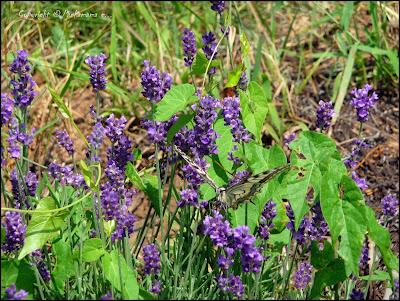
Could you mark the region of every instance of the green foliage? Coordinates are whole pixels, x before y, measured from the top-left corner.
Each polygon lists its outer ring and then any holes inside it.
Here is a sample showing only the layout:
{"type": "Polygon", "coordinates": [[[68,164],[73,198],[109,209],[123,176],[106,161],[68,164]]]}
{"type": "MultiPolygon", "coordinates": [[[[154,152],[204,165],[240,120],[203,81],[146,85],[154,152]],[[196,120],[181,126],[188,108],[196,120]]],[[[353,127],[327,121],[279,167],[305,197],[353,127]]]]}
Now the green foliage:
{"type": "Polygon", "coordinates": [[[103,245],[101,239],[97,238],[90,238],[92,239],[85,240],[83,244],[83,249],[82,253],[83,259],[86,262],[92,262],[97,260],[106,252],[103,247],[103,245]]]}

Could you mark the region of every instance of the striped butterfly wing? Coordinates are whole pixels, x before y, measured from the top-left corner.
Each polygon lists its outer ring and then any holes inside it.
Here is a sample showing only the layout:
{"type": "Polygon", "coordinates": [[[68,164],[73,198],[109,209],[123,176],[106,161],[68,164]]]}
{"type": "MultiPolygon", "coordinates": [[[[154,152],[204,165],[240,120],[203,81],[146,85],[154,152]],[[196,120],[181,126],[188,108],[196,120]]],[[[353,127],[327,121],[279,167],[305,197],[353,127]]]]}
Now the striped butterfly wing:
{"type": "Polygon", "coordinates": [[[263,185],[272,179],[273,177],[290,168],[289,164],[279,167],[273,169],[259,174],[254,176],[250,176],[245,182],[234,185],[226,189],[226,195],[229,206],[235,209],[242,203],[249,201],[262,189],[263,185]]]}
{"type": "Polygon", "coordinates": [[[219,190],[218,186],[216,184],[207,173],[204,169],[197,164],[180,149],[175,145],[174,144],[174,149],[187,163],[188,164],[195,169],[198,174],[202,177],[204,181],[208,183],[212,188],[218,192],[219,190]]]}

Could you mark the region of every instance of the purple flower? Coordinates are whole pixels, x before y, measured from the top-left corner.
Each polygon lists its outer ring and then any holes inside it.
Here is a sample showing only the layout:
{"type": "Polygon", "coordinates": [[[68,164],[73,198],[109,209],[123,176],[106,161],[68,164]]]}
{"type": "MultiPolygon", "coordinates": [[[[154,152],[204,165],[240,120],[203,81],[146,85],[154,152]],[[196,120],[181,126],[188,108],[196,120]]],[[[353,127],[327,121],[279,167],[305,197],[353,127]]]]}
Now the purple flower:
{"type": "Polygon", "coordinates": [[[91,112],[96,122],[94,125],[93,130],[90,136],[86,137],[89,143],[89,149],[87,150],[86,157],[92,161],[95,162],[100,162],[100,159],[98,155],[98,151],[102,145],[104,140],[105,133],[105,129],[102,124],[101,119],[97,117],[93,110],[92,112],[91,112]]]}
{"type": "Polygon", "coordinates": [[[365,179],[360,177],[359,178],[357,174],[354,170],[352,173],[352,178],[360,189],[362,190],[366,190],[368,187],[368,186],[365,179]]]}
{"type": "Polygon", "coordinates": [[[246,72],[244,71],[243,71],[239,80],[237,87],[241,89],[242,90],[246,90],[248,85],[248,81],[246,72]]]}
{"type": "Polygon", "coordinates": [[[203,231],[204,235],[208,235],[215,246],[219,247],[223,247],[227,246],[228,242],[228,238],[232,232],[229,222],[225,220],[223,216],[217,211],[213,210],[213,216],[206,216],[203,222],[203,231]]]}
{"type": "Polygon", "coordinates": [[[5,229],[5,241],[3,245],[2,244],[2,249],[4,253],[9,254],[19,250],[23,245],[25,237],[26,231],[26,226],[24,222],[21,214],[17,212],[8,211],[5,213],[5,217],[2,224],[5,229]]]}
{"type": "Polygon", "coordinates": [[[210,1],[211,3],[211,9],[217,12],[217,13],[221,15],[225,8],[225,1],[210,1]]]}
{"type": "Polygon", "coordinates": [[[310,222],[311,223],[307,223],[306,232],[308,238],[312,241],[321,241],[328,233],[328,226],[323,216],[319,201],[311,208],[312,214],[312,218],[310,222]]]}
{"type": "Polygon", "coordinates": [[[227,270],[233,265],[234,261],[232,257],[233,256],[226,256],[219,254],[218,257],[217,262],[219,267],[223,270],[227,270]]]}
{"type": "Polygon", "coordinates": [[[150,245],[146,245],[143,249],[143,255],[144,265],[145,263],[144,271],[146,275],[154,274],[155,275],[159,274],[161,266],[160,259],[160,253],[157,248],[158,247],[154,244],[148,244],[150,245]]]}
{"type": "Polygon", "coordinates": [[[5,93],[1,93],[1,125],[5,124],[10,120],[13,110],[13,100],[5,93]]]}
{"type": "Polygon", "coordinates": [[[70,185],[75,188],[77,189],[82,187],[86,187],[86,184],[84,178],[81,174],[77,173],[73,173],[72,168],[69,166],[61,166],[54,162],[52,162],[48,167],[48,171],[50,176],[59,181],[63,185],[70,185]]]}
{"type": "Polygon", "coordinates": [[[56,130],[55,133],[56,138],[59,145],[65,148],[65,149],[68,153],[68,154],[72,156],[74,152],[73,142],[67,132],[68,131],[62,130],[56,130]]]}
{"type": "Polygon", "coordinates": [[[226,294],[228,293],[232,293],[235,297],[240,298],[243,296],[244,292],[244,287],[239,276],[229,275],[228,277],[224,276],[218,276],[217,278],[218,286],[221,291],[226,294]]]}
{"type": "Polygon", "coordinates": [[[159,294],[161,292],[161,288],[162,284],[161,281],[157,280],[153,280],[151,285],[150,292],[154,294],[159,294]]]}
{"type": "Polygon", "coordinates": [[[284,137],[284,145],[288,146],[290,142],[294,140],[295,138],[296,140],[296,134],[294,133],[290,133],[292,134],[285,134],[284,137]]]}
{"type": "Polygon", "coordinates": [[[36,190],[38,185],[38,181],[35,173],[28,171],[25,177],[25,180],[28,192],[30,196],[35,196],[36,190]]]}
{"type": "Polygon", "coordinates": [[[275,217],[277,213],[275,207],[276,207],[275,203],[273,203],[272,200],[268,201],[263,210],[260,225],[258,229],[258,233],[262,239],[266,240],[268,239],[270,234],[270,230],[274,227],[274,225],[272,221],[275,217]]]}
{"type": "Polygon", "coordinates": [[[321,129],[322,130],[323,130],[329,127],[332,119],[335,115],[335,110],[334,112],[333,106],[331,102],[325,102],[321,100],[319,101],[319,105],[317,108],[316,115],[317,113],[317,118],[316,127],[321,129]]]}
{"type": "Polygon", "coordinates": [[[28,295],[28,294],[26,291],[22,290],[17,291],[16,285],[13,283],[9,287],[5,289],[6,298],[9,300],[21,300],[25,299],[28,295]]]}
{"type": "Polygon", "coordinates": [[[98,91],[107,89],[106,88],[107,81],[106,78],[105,62],[107,58],[105,54],[101,53],[98,55],[93,56],[89,56],[85,59],[85,63],[90,67],[89,75],[90,73],[90,81],[93,87],[94,91],[98,92],[98,91]]]}
{"type": "Polygon", "coordinates": [[[223,102],[222,114],[224,118],[225,125],[231,125],[231,130],[233,137],[233,141],[238,143],[242,142],[248,142],[251,138],[249,133],[242,123],[239,117],[240,113],[240,102],[238,97],[226,97],[223,102]]]}
{"type": "Polygon", "coordinates": [[[178,207],[182,207],[186,205],[190,205],[197,206],[198,204],[198,194],[196,190],[190,189],[185,189],[181,191],[181,200],[177,202],[178,207]]]}
{"type": "Polygon", "coordinates": [[[48,269],[46,264],[44,261],[44,255],[40,249],[36,249],[38,250],[33,251],[30,255],[32,259],[32,265],[36,265],[37,268],[42,278],[45,282],[49,282],[51,279],[51,277],[49,269],[48,269]]]}
{"type": "Polygon", "coordinates": [[[293,237],[296,239],[299,244],[304,244],[305,242],[305,237],[306,225],[308,220],[305,216],[301,222],[297,231],[295,229],[295,224],[294,213],[291,207],[290,203],[289,202],[286,206],[286,214],[290,221],[289,222],[286,226],[292,233],[293,237]]]}
{"type": "Polygon", "coordinates": [[[371,85],[367,84],[362,88],[360,89],[355,89],[350,93],[354,96],[353,97],[351,101],[351,105],[356,109],[357,113],[358,121],[362,122],[366,122],[368,119],[369,111],[375,104],[378,100],[378,97],[376,93],[371,89],[373,89],[371,85]]]}
{"type": "Polygon", "coordinates": [[[114,300],[112,295],[111,292],[107,292],[105,295],[101,296],[100,300],[114,300]]]}
{"type": "Polygon", "coordinates": [[[246,180],[250,175],[250,173],[246,170],[242,170],[244,171],[239,171],[235,174],[233,178],[230,179],[228,187],[229,186],[233,186],[238,184],[246,180]]]}
{"type": "Polygon", "coordinates": [[[29,106],[32,102],[35,96],[37,96],[37,91],[33,90],[37,83],[33,79],[30,73],[32,69],[29,62],[27,58],[29,54],[24,50],[18,50],[17,55],[13,62],[10,66],[10,71],[17,75],[9,82],[13,86],[12,93],[14,100],[14,104],[22,108],[29,106]]]}
{"type": "Polygon", "coordinates": [[[362,154],[362,149],[367,149],[370,147],[369,144],[362,140],[358,139],[354,141],[353,145],[353,149],[349,156],[349,157],[344,160],[344,164],[349,168],[355,168],[359,160],[358,156],[359,158],[362,154]]]}
{"type": "Polygon", "coordinates": [[[254,240],[252,244],[253,245],[246,245],[242,248],[241,253],[241,258],[242,270],[245,272],[251,272],[258,273],[261,271],[261,267],[264,260],[264,257],[263,257],[261,248],[258,248],[254,246],[254,240]]]}
{"type": "Polygon", "coordinates": [[[399,206],[399,201],[395,195],[394,194],[390,194],[381,199],[381,206],[383,214],[389,217],[392,217],[397,215],[398,214],[399,206]]]}
{"type": "Polygon", "coordinates": [[[141,74],[141,82],[143,89],[142,95],[154,104],[159,102],[163,97],[167,91],[171,88],[172,80],[171,76],[165,72],[161,74],[156,68],[155,66],[150,66],[150,61],[146,60],[142,63],[144,64],[144,68],[141,74]]]}
{"type": "Polygon", "coordinates": [[[355,288],[353,288],[349,297],[350,297],[350,300],[364,300],[364,295],[362,291],[355,288]]]}
{"type": "MultiPolygon", "coordinates": [[[[216,58],[217,54],[216,47],[217,45],[215,36],[213,32],[207,32],[209,33],[205,33],[202,37],[202,42],[204,46],[202,49],[205,55],[208,60],[212,59],[213,60],[216,58]]],[[[209,76],[215,73],[216,69],[215,67],[212,67],[208,72],[209,76]]]]}
{"type": "Polygon", "coordinates": [[[359,261],[359,268],[367,274],[368,272],[368,262],[370,258],[369,259],[369,254],[368,239],[365,239],[365,241],[361,251],[361,255],[359,261]]]}
{"type": "MultiPolygon", "coordinates": [[[[182,167],[182,170],[184,179],[188,182],[191,187],[197,190],[202,183],[204,183],[204,181],[202,177],[198,174],[195,168],[188,164],[187,164],[182,167]]],[[[208,166],[206,161],[202,159],[196,158],[195,157],[194,161],[197,165],[205,171],[207,171],[208,166]]]]}
{"type": "Polygon", "coordinates": [[[185,56],[184,60],[185,62],[185,66],[191,66],[192,64],[197,51],[196,45],[196,41],[195,36],[193,32],[187,28],[185,28],[183,32],[182,39],[182,43],[185,56]]]}
{"type": "Polygon", "coordinates": [[[147,129],[147,134],[149,139],[151,143],[155,143],[160,144],[161,148],[165,149],[167,135],[168,131],[178,118],[179,117],[173,116],[170,120],[163,122],[144,119],[141,123],[143,128],[147,129]]]}
{"type": "Polygon", "coordinates": [[[302,262],[297,270],[294,275],[293,278],[295,288],[300,289],[305,289],[308,285],[310,282],[312,278],[312,267],[310,263],[308,262],[302,262]]]}

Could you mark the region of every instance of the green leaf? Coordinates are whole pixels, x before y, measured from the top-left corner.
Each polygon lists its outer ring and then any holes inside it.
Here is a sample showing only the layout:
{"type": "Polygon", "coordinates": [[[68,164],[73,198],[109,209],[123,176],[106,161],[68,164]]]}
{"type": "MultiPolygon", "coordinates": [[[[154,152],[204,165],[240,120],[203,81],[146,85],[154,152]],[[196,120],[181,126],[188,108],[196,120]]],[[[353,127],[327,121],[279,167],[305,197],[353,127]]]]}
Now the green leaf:
{"type": "Polygon", "coordinates": [[[130,179],[131,181],[139,190],[144,191],[145,191],[145,185],[142,179],[139,175],[135,167],[132,163],[133,162],[128,162],[126,168],[126,177],[130,179]]]}
{"type": "Polygon", "coordinates": [[[242,56],[242,60],[244,60],[248,55],[250,48],[250,44],[246,35],[244,31],[243,31],[240,36],[240,41],[242,56]]]}
{"type": "Polygon", "coordinates": [[[394,270],[399,271],[399,259],[393,253],[391,249],[391,241],[390,234],[386,228],[379,224],[376,218],[374,211],[370,207],[366,206],[364,208],[364,218],[365,218],[364,222],[367,226],[368,231],[368,235],[374,242],[379,249],[382,256],[385,264],[389,271],[394,270]]]}
{"type": "Polygon", "coordinates": [[[188,123],[193,119],[194,115],[194,113],[191,113],[187,114],[182,114],[178,119],[170,128],[167,133],[167,144],[169,144],[172,142],[175,135],[177,133],[188,123]]]}
{"type": "Polygon", "coordinates": [[[26,237],[23,247],[19,255],[18,259],[20,260],[32,252],[43,247],[44,244],[59,234],[60,229],[62,229],[64,225],[64,220],[68,213],[65,210],[52,213],[38,213],[42,210],[49,210],[56,209],[56,203],[52,197],[45,197],[39,202],[37,207],[32,216],[27,228],[26,237]]]}
{"type": "Polygon", "coordinates": [[[145,193],[148,195],[157,214],[160,216],[161,212],[159,201],[158,181],[157,176],[153,175],[146,175],[143,177],[143,181],[145,186],[145,193]]]}
{"type": "Polygon", "coordinates": [[[226,88],[233,87],[237,86],[237,85],[239,81],[243,71],[241,70],[243,69],[241,65],[238,66],[228,74],[228,80],[226,85],[225,86],[226,88]]]}
{"type": "Polygon", "coordinates": [[[61,239],[52,245],[53,249],[56,256],[56,262],[55,267],[52,273],[58,288],[64,290],[65,282],[70,276],[74,275],[75,272],[73,258],[69,243],[61,239]]]}
{"type": "Polygon", "coordinates": [[[250,233],[253,233],[257,224],[259,217],[259,210],[258,206],[251,203],[245,203],[247,204],[242,204],[236,211],[231,208],[228,209],[229,219],[230,220],[233,227],[236,227],[242,225],[246,225],[250,228],[250,233]]]}
{"type": "Polygon", "coordinates": [[[13,283],[15,284],[18,289],[22,289],[26,291],[32,295],[34,291],[34,284],[36,281],[35,275],[30,265],[27,261],[23,260],[22,261],[1,259],[1,286],[2,292],[13,283]]]}
{"type": "Polygon", "coordinates": [[[208,60],[203,52],[198,52],[195,57],[192,66],[192,74],[197,75],[202,75],[206,72],[206,68],[208,63],[208,60]]]}
{"type": "Polygon", "coordinates": [[[376,270],[375,269],[374,274],[371,275],[361,276],[360,279],[368,281],[390,281],[391,279],[391,278],[388,272],[380,270],[376,270]]]}
{"type": "Polygon", "coordinates": [[[333,261],[326,267],[324,269],[320,270],[315,274],[314,279],[313,286],[310,293],[309,298],[312,299],[319,299],[323,288],[329,286],[335,285],[337,283],[346,279],[347,275],[345,269],[345,262],[340,258],[338,258],[333,261]]]}
{"type": "Polygon", "coordinates": [[[354,5],[354,1],[349,1],[344,4],[343,9],[341,20],[341,25],[343,29],[343,31],[347,31],[349,28],[350,23],[352,14],[353,14],[354,5]]]}
{"type": "Polygon", "coordinates": [[[155,299],[153,295],[146,290],[145,290],[141,288],[139,288],[139,300],[153,300],[155,299]]]}
{"type": "Polygon", "coordinates": [[[81,167],[81,172],[87,185],[92,188],[95,188],[95,184],[93,180],[93,175],[91,171],[87,165],[86,164],[84,160],[80,160],[79,163],[81,167]]]}
{"type": "Polygon", "coordinates": [[[261,144],[261,135],[263,126],[268,110],[267,104],[267,100],[262,87],[258,83],[251,81],[246,92],[239,89],[240,99],[240,103],[243,122],[246,128],[254,135],[257,142],[261,144]]]}
{"type": "Polygon", "coordinates": [[[323,251],[319,250],[319,246],[318,248],[319,243],[314,241],[312,244],[311,251],[311,263],[315,269],[321,269],[325,268],[328,264],[334,260],[334,251],[332,245],[326,240],[325,239],[323,246],[323,251]]]}
{"type": "Polygon", "coordinates": [[[244,161],[252,171],[252,174],[257,174],[283,165],[287,163],[287,160],[284,152],[280,146],[274,145],[267,149],[253,141],[249,141],[251,142],[244,144],[244,155],[245,153],[244,161]]]}
{"type": "Polygon", "coordinates": [[[118,250],[114,250],[109,253],[105,253],[102,259],[102,264],[104,275],[114,288],[121,292],[124,299],[136,300],[139,296],[139,287],[137,281],[137,277],[135,273],[127,264],[123,256],[119,254],[118,250]]]}
{"type": "Polygon", "coordinates": [[[83,249],[82,253],[83,259],[86,262],[92,262],[97,260],[106,252],[103,247],[102,240],[98,238],[90,238],[92,239],[85,240],[83,244],[83,249]]]}
{"type": "Polygon", "coordinates": [[[175,114],[185,109],[187,105],[194,102],[197,98],[193,94],[195,93],[195,89],[193,85],[189,84],[182,84],[174,86],[167,92],[163,98],[159,103],[155,105],[155,110],[153,118],[157,121],[164,121],[168,120],[175,114]]]}

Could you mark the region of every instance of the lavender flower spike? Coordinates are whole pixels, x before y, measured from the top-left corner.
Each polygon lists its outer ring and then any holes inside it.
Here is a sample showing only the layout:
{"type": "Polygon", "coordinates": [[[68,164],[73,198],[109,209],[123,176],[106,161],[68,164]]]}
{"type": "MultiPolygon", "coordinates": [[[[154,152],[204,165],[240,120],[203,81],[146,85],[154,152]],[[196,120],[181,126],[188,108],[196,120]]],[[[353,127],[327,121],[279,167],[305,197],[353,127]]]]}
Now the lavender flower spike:
{"type": "Polygon", "coordinates": [[[362,291],[355,288],[354,287],[350,294],[350,300],[364,300],[364,295],[362,291]]]}
{"type": "Polygon", "coordinates": [[[21,300],[25,299],[28,295],[28,294],[26,291],[22,290],[17,291],[16,285],[13,282],[9,287],[5,289],[6,298],[9,300],[21,300]]]}
{"type": "Polygon", "coordinates": [[[13,101],[6,93],[2,93],[1,96],[1,125],[5,124],[10,120],[13,110],[13,101]]]}
{"type": "Polygon", "coordinates": [[[356,183],[358,187],[362,190],[366,190],[368,187],[368,186],[365,179],[358,176],[356,172],[354,170],[352,173],[352,178],[356,183]]]}
{"type": "Polygon", "coordinates": [[[143,253],[144,253],[143,257],[145,265],[144,270],[146,275],[148,275],[152,274],[157,275],[160,271],[161,266],[160,259],[160,253],[157,248],[155,244],[148,244],[150,245],[146,245],[143,249],[143,253]]]}
{"type": "Polygon", "coordinates": [[[366,122],[368,119],[369,111],[375,104],[378,100],[378,97],[376,93],[372,90],[372,86],[368,84],[367,84],[361,89],[354,89],[352,92],[353,98],[351,101],[351,105],[356,109],[357,113],[358,121],[362,122],[366,122]]]}
{"type": "Polygon", "coordinates": [[[225,8],[225,1],[210,1],[212,5],[211,4],[211,9],[215,11],[219,14],[221,15],[225,8]]]}
{"type": "Polygon", "coordinates": [[[293,277],[294,282],[294,286],[298,289],[304,289],[307,287],[311,280],[312,276],[311,277],[312,272],[312,268],[310,263],[308,262],[301,262],[299,268],[295,273],[293,277]]]}
{"type": "Polygon", "coordinates": [[[100,54],[96,56],[89,56],[85,59],[85,63],[89,65],[90,69],[89,73],[90,75],[90,81],[92,85],[94,90],[97,92],[101,90],[105,90],[107,81],[106,78],[105,62],[107,58],[102,52],[101,54],[100,54]]]}
{"type": "Polygon", "coordinates": [[[154,104],[159,102],[165,94],[171,87],[172,82],[172,78],[169,74],[165,72],[161,74],[159,70],[157,70],[155,66],[150,66],[150,62],[147,60],[143,61],[144,68],[141,74],[141,82],[143,89],[142,95],[154,104]]]}
{"type": "Polygon", "coordinates": [[[322,130],[323,130],[329,127],[331,121],[335,114],[332,103],[330,102],[325,102],[321,100],[320,99],[319,104],[319,105],[316,112],[317,116],[317,118],[316,127],[321,129],[322,130]]]}
{"type": "Polygon", "coordinates": [[[399,208],[399,201],[394,194],[390,194],[386,196],[381,200],[381,206],[383,214],[389,217],[392,217],[398,214],[399,208]]]}
{"type": "Polygon", "coordinates": [[[184,60],[185,62],[185,66],[191,66],[193,62],[193,60],[196,54],[197,50],[196,46],[196,42],[194,33],[190,30],[186,28],[185,28],[183,32],[182,40],[183,48],[185,56],[184,60]]]}
{"type": "Polygon", "coordinates": [[[6,236],[4,244],[2,245],[2,249],[4,253],[9,254],[20,249],[23,245],[25,237],[26,231],[26,226],[20,213],[16,212],[6,211],[3,225],[5,229],[5,234],[6,236]]]}
{"type": "Polygon", "coordinates": [[[65,148],[65,149],[68,153],[68,154],[72,156],[74,152],[73,142],[68,134],[65,130],[56,130],[55,133],[55,135],[57,139],[59,145],[65,148]]]}

